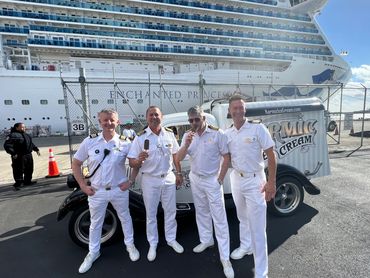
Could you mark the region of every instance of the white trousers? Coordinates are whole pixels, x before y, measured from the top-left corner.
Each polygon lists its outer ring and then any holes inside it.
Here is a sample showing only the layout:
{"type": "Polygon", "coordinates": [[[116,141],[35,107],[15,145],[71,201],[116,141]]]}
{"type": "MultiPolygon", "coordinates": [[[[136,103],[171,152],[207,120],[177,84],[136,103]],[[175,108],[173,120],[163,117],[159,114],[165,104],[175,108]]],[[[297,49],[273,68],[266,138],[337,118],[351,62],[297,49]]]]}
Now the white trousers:
{"type": "Polygon", "coordinates": [[[173,173],[170,173],[167,177],[161,178],[143,174],[141,185],[146,212],[146,219],[147,239],[151,247],[152,246],[157,246],[158,242],[157,213],[159,202],[161,202],[164,213],[164,219],[165,237],[167,242],[171,243],[176,240],[177,225],[176,218],[176,192],[175,177],[173,173]]]}
{"type": "Polygon", "coordinates": [[[266,224],[266,203],[264,193],[260,192],[266,180],[265,174],[263,172],[259,174],[242,177],[234,170],[233,170],[230,176],[232,194],[234,202],[236,206],[237,214],[240,224],[240,245],[244,250],[253,250],[255,269],[255,278],[265,278],[268,274],[268,254],[267,247],[266,224]]]}
{"type": "Polygon", "coordinates": [[[229,260],[230,250],[230,245],[229,230],[226,213],[223,194],[223,187],[217,182],[217,176],[203,177],[198,176],[190,172],[189,176],[190,180],[196,215],[196,220],[200,241],[201,242],[206,244],[213,241],[213,234],[212,219],[213,222],[221,260],[229,260]]]}
{"type": "Polygon", "coordinates": [[[122,228],[124,235],[124,241],[127,246],[134,244],[133,235],[133,229],[132,220],[129,211],[129,190],[122,191],[117,187],[115,187],[110,190],[100,189],[96,191],[94,195],[88,197],[88,201],[90,213],[90,218],[91,222],[90,226],[89,243],[89,251],[92,253],[97,253],[100,249],[101,236],[102,232],[102,228],[104,221],[107,206],[109,202],[113,205],[121,222],[122,228]]]}

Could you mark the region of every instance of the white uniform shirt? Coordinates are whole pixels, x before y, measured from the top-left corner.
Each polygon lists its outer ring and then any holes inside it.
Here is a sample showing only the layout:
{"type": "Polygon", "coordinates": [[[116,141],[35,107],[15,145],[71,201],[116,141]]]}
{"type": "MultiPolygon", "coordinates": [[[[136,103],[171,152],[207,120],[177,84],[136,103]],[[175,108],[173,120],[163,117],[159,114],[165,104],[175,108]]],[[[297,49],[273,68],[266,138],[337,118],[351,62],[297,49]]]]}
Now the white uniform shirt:
{"type": "MultiPolygon", "coordinates": [[[[220,163],[222,155],[229,153],[227,142],[227,137],[222,130],[215,130],[211,128],[207,125],[206,128],[201,136],[196,133],[187,151],[190,157],[191,170],[194,174],[207,176],[216,175],[219,171],[220,167],[220,163]]],[[[186,139],[190,132],[186,132],[182,140],[181,146],[184,146],[186,139]]]]}
{"type": "Polygon", "coordinates": [[[136,134],[134,130],[132,129],[125,129],[122,131],[122,135],[126,136],[127,137],[131,138],[135,136],[136,136],[136,134]]]}
{"type": "Polygon", "coordinates": [[[101,162],[101,165],[94,175],[90,179],[91,184],[95,187],[102,188],[109,186],[116,186],[128,180],[126,176],[125,161],[130,148],[131,143],[120,139],[118,134],[115,134],[111,140],[107,142],[101,132],[97,137],[93,138],[88,137],[84,139],[74,157],[76,160],[83,161],[87,160],[90,175],[101,162]],[[104,149],[110,150],[110,152],[103,161],[104,154],[104,149]]]}
{"type": "Polygon", "coordinates": [[[257,173],[263,171],[264,169],[263,150],[269,149],[275,145],[266,127],[262,124],[250,123],[246,120],[242,127],[238,130],[233,126],[224,131],[228,138],[228,145],[231,156],[231,160],[232,166],[236,171],[246,173],[257,173]]]}
{"type": "Polygon", "coordinates": [[[167,174],[171,172],[173,168],[173,154],[178,153],[179,146],[177,142],[173,132],[169,131],[162,127],[161,132],[157,135],[151,131],[150,127],[147,127],[144,133],[136,137],[133,142],[129,153],[127,158],[133,158],[137,159],[139,155],[144,149],[144,142],[147,138],[149,140],[149,144],[148,157],[143,163],[140,169],[140,172],[154,176],[158,176],[163,174],[167,174]]]}

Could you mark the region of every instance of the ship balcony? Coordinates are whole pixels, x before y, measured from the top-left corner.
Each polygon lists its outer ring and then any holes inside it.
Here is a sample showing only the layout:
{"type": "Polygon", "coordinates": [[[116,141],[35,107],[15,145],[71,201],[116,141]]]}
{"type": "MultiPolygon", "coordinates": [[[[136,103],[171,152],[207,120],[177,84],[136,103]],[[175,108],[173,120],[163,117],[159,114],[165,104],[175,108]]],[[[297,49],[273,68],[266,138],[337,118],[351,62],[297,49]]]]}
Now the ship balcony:
{"type": "Polygon", "coordinates": [[[279,60],[291,60],[293,56],[289,55],[276,53],[254,53],[248,50],[242,51],[235,49],[234,50],[226,49],[219,50],[215,49],[208,50],[203,48],[197,49],[190,47],[183,48],[166,46],[159,46],[151,45],[145,46],[132,44],[130,45],[123,45],[111,43],[102,43],[98,42],[94,43],[90,43],[79,41],[48,40],[46,39],[28,39],[29,46],[41,46],[71,48],[86,48],[99,50],[104,49],[108,49],[120,51],[129,51],[140,52],[155,53],[178,54],[183,54],[200,55],[218,57],[224,56],[232,58],[242,57],[243,58],[257,58],[279,60]]]}
{"type": "MultiPolygon", "coordinates": [[[[150,2],[180,6],[188,8],[190,7],[201,8],[209,10],[221,11],[239,13],[245,15],[256,15],[295,20],[310,22],[311,18],[307,14],[299,13],[288,13],[290,12],[283,13],[279,11],[275,12],[266,7],[254,8],[236,7],[229,5],[213,4],[205,2],[195,1],[169,0],[171,1],[147,0],[144,2],[150,2]]],[[[125,7],[112,5],[101,3],[76,2],[72,1],[55,0],[22,0],[26,2],[41,3],[80,8],[119,12],[124,12],[160,16],[168,16],[168,12],[166,11],[156,9],[155,6],[151,9],[143,9],[135,7],[125,7]]],[[[277,1],[273,0],[240,0],[245,2],[249,2],[275,6],[277,5],[277,1]]],[[[179,13],[180,18],[191,19],[184,13],[179,13]]]]}

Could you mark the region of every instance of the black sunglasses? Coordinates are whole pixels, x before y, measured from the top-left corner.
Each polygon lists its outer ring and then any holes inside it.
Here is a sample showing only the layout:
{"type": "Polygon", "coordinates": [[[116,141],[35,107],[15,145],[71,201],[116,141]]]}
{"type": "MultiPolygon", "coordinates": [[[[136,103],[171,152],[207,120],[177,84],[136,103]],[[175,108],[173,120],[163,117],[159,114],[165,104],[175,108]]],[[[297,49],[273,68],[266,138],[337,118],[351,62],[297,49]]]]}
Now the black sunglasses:
{"type": "Polygon", "coordinates": [[[199,118],[196,118],[192,119],[188,119],[189,123],[193,123],[194,122],[199,123],[201,119],[199,118]]]}

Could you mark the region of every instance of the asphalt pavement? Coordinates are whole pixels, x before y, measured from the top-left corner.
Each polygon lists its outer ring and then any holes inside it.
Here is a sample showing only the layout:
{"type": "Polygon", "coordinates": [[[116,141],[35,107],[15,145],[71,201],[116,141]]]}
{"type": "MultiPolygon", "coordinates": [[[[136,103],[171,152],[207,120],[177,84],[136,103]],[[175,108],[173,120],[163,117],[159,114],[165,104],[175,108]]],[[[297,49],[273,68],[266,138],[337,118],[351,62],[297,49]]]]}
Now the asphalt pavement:
{"type": "MultiPolygon", "coordinates": [[[[305,195],[305,202],[302,207],[294,216],[283,218],[268,215],[268,233],[270,277],[274,278],[299,277],[370,277],[370,182],[368,178],[368,172],[370,168],[370,151],[359,151],[347,158],[345,152],[331,154],[332,175],[312,180],[321,190],[321,194],[316,196],[305,195]]],[[[36,185],[23,188],[15,193],[10,186],[0,186],[0,278],[17,277],[82,277],[76,272],[87,251],[75,245],[68,236],[68,224],[69,216],[57,223],[56,214],[59,206],[70,191],[64,184],[65,177],[51,179],[40,179],[36,185]]],[[[185,247],[184,254],[177,254],[166,245],[162,228],[160,232],[160,243],[158,247],[157,258],[154,262],[148,262],[146,258],[148,247],[145,234],[145,221],[139,220],[134,221],[135,243],[141,254],[140,261],[131,262],[121,240],[112,245],[102,249],[102,255],[84,277],[148,277],[152,278],[224,277],[216,247],[208,250],[201,254],[194,254],[191,249],[199,243],[194,216],[186,218],[178,220],[178,241],[185,247]]],[[[253,256],[247,256],[241,260],[232,262],[235,272],[235,277],[253,277],[253,256]]],[[[238,223],[233,206],[228,209],[228,217],[232,250],[238,246],[238,223]]]]}

